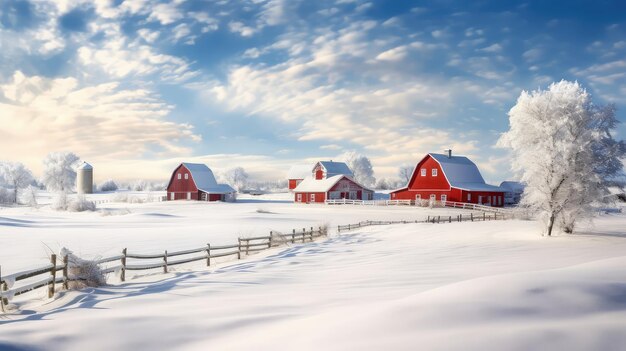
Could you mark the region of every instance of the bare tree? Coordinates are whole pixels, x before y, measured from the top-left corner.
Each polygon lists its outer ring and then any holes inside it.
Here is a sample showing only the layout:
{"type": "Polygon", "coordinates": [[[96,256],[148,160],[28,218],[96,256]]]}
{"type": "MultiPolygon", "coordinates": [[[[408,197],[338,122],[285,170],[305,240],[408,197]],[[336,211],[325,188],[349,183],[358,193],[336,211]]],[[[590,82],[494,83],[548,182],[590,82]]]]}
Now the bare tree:
{"type": "Polygon", "coordinates": [[[402,165],[399,170],[398,173],[398,177],[407,184],[410,180],[412,173],[414,169],[414,166],[406,165],[402,165]]]}

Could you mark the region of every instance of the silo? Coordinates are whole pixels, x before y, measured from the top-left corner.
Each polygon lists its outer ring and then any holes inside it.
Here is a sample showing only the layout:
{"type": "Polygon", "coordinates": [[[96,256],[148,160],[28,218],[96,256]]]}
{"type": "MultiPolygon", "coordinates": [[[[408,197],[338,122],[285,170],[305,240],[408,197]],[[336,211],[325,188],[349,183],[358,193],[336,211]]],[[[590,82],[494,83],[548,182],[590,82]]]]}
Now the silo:
{"type": "Polygon", "coordinates": [[[83,162],[77,169],[77,192],[80,194],[91,194],[93,191],[93,168],[89,163],[83,162]]]}

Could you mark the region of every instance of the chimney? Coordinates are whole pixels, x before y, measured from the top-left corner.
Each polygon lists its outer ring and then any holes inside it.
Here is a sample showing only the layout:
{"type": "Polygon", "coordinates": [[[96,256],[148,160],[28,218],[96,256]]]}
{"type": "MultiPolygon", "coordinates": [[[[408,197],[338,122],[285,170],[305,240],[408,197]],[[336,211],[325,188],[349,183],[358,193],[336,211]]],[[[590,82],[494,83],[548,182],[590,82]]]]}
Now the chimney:
{"type": "Polygon", "coordinates": [[[444,152],[447,156],[449,158],[453,157],[452,156],[452,149],[448,149],[444,150],[444,152]]]}

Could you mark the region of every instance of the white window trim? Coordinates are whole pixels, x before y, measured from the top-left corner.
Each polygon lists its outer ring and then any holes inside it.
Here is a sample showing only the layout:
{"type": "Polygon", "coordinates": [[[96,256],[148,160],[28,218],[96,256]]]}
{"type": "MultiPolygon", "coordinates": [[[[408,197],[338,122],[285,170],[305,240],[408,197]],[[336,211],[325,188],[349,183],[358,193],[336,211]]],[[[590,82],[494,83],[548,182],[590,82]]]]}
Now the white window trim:
{"type": "Polygon", "coordinates": [[[431,176],[436,177],[438,172],[437,171],[436,167],[435,169],[434,167],[431,171],[431,176]]]}
{"type": "Polygon", "coordinates": [[[188,180],[186,179],[189,179],[189,174],[187,173],[185,173],[184,178],[184,179],[188,180]]]}
{"type": "Polygon", "coordinates": [[[310,200],[311,202],[315,202],[316,198],[316,194],[310,194],[310,200]]]}
{"type": "Polygon", "coordinates": [[[440,196],[442,202],[448,201],[447,200],[447,195],[443,194],[440,196]]]}
{"type": "Polygon", "coordinates": [[[426,169],[424,168],[423,167],[420,171],[420,176],[425,177],[426,175],[426,169]]]}
{"type": "Polygon", "coordinates": [[[436,194],[430,194],[430,200],[432,200],[436,201],[436,194]]]}
{"type": "Polygon", "coordinates": [[[297,194],[297,202],[302,202],[302,194],[297,194]]]}
{"type": "Polygon", "coordinates": [[[470,202],[471,200],[471,193],[468,193],[467,196],[467,201],[470,202]]]}
{"type": "Polygon", "coordinates": [[[416,201],[420,201],[421,199],[421,194],[416,194],[416,199],[415,197],[416,201]]]}
{"type": "Polygon", "coordinates": [[[179,173],[177,176],[178,181],[179,180],[182,179],[182,175],[179,173]]]}

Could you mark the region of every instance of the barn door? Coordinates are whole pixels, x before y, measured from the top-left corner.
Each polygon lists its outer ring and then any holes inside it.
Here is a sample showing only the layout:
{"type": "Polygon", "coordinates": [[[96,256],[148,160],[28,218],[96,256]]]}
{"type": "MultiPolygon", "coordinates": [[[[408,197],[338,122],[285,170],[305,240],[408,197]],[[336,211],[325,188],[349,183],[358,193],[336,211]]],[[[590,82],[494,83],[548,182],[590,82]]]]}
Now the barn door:
{"type": "Polygon", "coordinates": [[[187,200],[191,200],[191,192],[187,192],[187,200]]]}
{"type": "Polygon", "coordinates": [[[207,193],[202,192],[201,195],[201,200],[204,201],[208,201],[207,197],[207,193]]]}
{"type": "Polygon", "coordinates": [[[175,200],[175,194],[176,193],[172,192],[170,194],[170,200],[175,200]]]}

